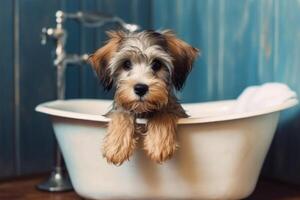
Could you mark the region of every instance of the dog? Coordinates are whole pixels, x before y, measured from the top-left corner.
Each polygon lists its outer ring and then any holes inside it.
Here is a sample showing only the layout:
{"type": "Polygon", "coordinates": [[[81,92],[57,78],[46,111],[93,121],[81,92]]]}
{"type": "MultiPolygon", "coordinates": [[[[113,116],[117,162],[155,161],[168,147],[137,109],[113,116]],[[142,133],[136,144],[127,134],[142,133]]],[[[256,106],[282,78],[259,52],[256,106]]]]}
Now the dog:
{"type": "Polygon", "coordinates": [[[148,30],[147,31],[135,32],[113,31],[107,32],[109,39],[106,44],[91,55],[89,59],[93,68],[103,85],[104,89],[109,90],[113,87],[116,89],[114,99],[113,108],[107,115],[111,120],[108,125],[107,133],[104,139],[103,148],[103,155],[110,164],[121,165],[124,161],[129,160],[135,149],[140,135],[143,135],[143,147],[149,157],[157,163],[161,163],[171,158],[176,150],[178,146],[176,138],[177,122],[179,118],[189,117],[178,102],[174,93],[182,88],[196,58],[199,51],[185,42],[177,38],[173,32],[168,30],[159,32],[148,30]],[[141,125],[136,122],[136,118],[147,118],[147,125],[141,125]]]}

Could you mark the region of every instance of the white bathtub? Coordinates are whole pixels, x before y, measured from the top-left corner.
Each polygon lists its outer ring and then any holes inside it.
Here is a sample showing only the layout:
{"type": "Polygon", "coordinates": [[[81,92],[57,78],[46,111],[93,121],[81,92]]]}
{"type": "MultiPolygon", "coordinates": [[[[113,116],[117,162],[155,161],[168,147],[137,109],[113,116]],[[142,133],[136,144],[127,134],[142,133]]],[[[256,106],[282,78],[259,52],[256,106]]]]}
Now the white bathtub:
{"type": "Polygon", "coordinates": [[[64,157],[71,180],[76,192],[82,197],[90,199],[209,199],[239,199],[247,197],[254,190],[261,168],[275,131],[280,112],[285,109],[297,104],[297,100],[291,100],[281,105],[255,112],[240,114],[228,114],[228,110],[236,101],[224,101],[207,103],[189,104],[183,105],[192,117],[179,120],[179,127],[178,136],[180,147],[173,159],[161,165],[156,164],[149,160],[143,151],[139,148],[130,160],[119,167],[107,164],[106,160],[102,158],[101,149],[101,143],[106,131],[106,125],[109,120],[101,115],[107,112],[111,104],[110,100],[79,100],[55,101],[40,104],[35,110],[51,116],[55,133],[64,157]]]}

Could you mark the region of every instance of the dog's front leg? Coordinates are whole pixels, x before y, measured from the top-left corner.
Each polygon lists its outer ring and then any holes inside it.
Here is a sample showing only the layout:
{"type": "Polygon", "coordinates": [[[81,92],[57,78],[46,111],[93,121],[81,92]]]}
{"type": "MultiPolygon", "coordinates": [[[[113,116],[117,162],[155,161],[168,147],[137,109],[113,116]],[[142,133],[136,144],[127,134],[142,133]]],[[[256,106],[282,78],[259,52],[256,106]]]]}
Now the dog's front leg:
{"type": "Polygon", "coordinates": [[[165,113],[156,113],[153,117],[149,118],[147,125],[147,130],[146,135],[144,139],[144,148],[150,158],[158,163],[161,163],[171,158],[173,155],[177,147],[176,134],[178,117],[173,114],[165,113]]]}
{"type": "Polygon", "coordinates": [[[112,119],[111,120],[108,125],[107,134],[104,140],[103,147],[103,156],[107,159],[108,163],[112,163],[116,165],[120,165],[132,155],[136,146],[137,139],[135,138],[134,117],[130,114],[125,112],[121,112],[115,111],[108,116],[112,119]]]}

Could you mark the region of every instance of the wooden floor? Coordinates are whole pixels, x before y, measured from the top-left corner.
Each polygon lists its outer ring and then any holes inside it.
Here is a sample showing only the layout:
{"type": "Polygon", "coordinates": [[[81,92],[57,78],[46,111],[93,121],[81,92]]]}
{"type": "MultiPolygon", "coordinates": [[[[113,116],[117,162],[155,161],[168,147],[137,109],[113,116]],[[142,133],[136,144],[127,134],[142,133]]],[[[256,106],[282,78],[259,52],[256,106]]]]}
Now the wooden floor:
{"type": "MultiPolygon", "coordinates": [[[[83,200],[73,192],[58,193],[54,193],[42,192],[35,189],[35,185],[45,179],[45,177],[37,177],[33,178],[28,178],[11,181],[0,182],[0,200],[83,200]]],[[[264,180],[259,182],[254,193],[246,200],[300,200],[300,186],[297,186],[264,180]]]]}

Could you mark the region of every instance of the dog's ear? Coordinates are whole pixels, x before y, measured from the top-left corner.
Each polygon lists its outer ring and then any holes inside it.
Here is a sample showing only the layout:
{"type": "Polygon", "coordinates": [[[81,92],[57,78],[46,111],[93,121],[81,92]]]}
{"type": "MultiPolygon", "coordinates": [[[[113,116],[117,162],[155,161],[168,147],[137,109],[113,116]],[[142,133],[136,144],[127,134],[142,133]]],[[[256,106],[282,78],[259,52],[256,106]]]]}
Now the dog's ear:
{"type": "Polygon", "coordinates": [[[109,39],[104,46],[100,48],[93,54],[89,56],[89,61],[91,64],[98,77],[103,85],[105,90],[109,90],[111,89],[113,84],[113,80],[111,76],[109,67],[109,63],[112,57],[117,51],[123,38],[125,33],[120,31],[111,31],[106,33],[109,37],[109,39]]]}
{"type": "Polygon", "coordinates": [[[173,64],[174,68],[172,76],[172,82],[175,88],[175,89],[180,90],[183,86],[188,75],[192,68],[193,63],[199,53],[199,50],[191,46],[185,42],[177,38],[173,32],[168,30],[162,32],[166,40],[167,49],[171,55],[173,59],[173,64]]]}

